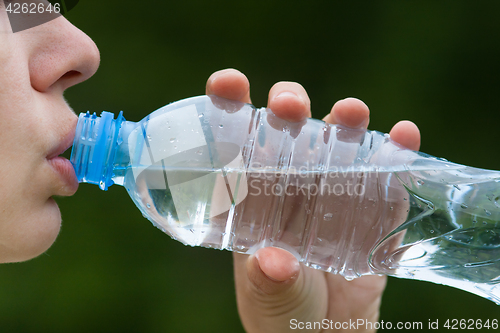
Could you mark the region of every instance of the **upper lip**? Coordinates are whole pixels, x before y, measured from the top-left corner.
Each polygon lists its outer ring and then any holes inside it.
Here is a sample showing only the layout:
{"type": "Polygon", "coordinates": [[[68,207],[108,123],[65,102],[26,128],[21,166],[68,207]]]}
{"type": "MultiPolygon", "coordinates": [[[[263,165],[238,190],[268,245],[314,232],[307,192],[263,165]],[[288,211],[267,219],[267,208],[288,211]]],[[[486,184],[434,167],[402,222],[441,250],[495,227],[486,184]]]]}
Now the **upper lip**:
{"type": "Polygon", "coordinates": [[[52,149],[47,156],[47,159],[51,159],[57,157],[62,154],[72,146],[74,140],[75,132],[75,128],[74,128],[64,136],[63,140],[60,141],[59,144],[52,149]]]}

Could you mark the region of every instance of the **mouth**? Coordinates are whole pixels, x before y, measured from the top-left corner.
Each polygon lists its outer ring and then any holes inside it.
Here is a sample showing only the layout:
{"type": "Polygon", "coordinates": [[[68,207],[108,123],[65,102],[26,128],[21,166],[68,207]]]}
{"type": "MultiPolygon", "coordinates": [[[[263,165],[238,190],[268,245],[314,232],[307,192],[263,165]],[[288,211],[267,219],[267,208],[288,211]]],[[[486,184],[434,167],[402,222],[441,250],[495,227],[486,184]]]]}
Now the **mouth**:
{"type": "Polygon", "coordinates": [[[46,158],[49,164],[57,175],[62,184],[58,189],[56,195],[67,196],[73,195],[77,191],[79,182],[78,181],[73,166],[69,160],[61,155],[71,148],[75,133],[74,127],[60,142],[54,149],[50,151],[46,158]]]}
{"type": "Polygon", "coordinates": [[[71,128],[73,129],[65,135],[58,145],[47,154],[47,160],[51,160],[51,159],[59,157],[64,153],[70,148],[71,148],[74,140],[75,132],[75,128],[71,128]]]}

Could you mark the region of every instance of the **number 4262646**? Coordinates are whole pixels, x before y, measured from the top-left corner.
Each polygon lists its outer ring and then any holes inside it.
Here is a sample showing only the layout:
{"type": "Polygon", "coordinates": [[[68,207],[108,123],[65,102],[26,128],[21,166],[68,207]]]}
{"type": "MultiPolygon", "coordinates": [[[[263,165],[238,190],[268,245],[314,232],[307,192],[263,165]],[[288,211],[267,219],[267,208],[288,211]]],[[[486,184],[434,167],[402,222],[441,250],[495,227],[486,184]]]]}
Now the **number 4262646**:
{"type": "Polygon", "coordinates": [[[6,12],[10,14],[32,14],[55,13],[61,13],[61,7],[60,3],[55,3],[53,6],[50,2],[46,5],[43,3],[9,3],[6,8],[6,12]]]}
{"type": "Polygon", "coordinates": [[[444,328],[449,329],[462,329],[460,330],[467,329],[469,330],[474,329],[498,329],[499,325],[498,324],[498,319],[489,320],[483,321],[480,319],[448,319],[443,326],[444,328]]]}

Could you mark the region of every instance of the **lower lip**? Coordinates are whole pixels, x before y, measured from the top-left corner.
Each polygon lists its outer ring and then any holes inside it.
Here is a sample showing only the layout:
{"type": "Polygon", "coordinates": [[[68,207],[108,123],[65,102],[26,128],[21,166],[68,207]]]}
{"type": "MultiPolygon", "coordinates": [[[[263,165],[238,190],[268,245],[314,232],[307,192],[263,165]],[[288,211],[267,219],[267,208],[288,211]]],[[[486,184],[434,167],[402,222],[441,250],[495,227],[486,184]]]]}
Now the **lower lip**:
{"type": "Polygon", "coordinates": [[[64,195],[71,195],[75,193],[78,188],[79,183],[74,170],[73,166],[69,160],[63,157],[58,156],[53,158],[48,159],[49,163],[59,176],[60,178],[66,186],[65,193],[64,195]]]}

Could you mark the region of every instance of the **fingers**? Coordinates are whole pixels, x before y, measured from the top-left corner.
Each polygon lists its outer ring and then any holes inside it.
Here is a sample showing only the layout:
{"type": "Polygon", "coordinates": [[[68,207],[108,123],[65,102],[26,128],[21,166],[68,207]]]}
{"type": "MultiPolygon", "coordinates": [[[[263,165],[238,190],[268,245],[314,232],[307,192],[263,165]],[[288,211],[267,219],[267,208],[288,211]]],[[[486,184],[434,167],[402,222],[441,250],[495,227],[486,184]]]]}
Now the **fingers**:
{"type": "Polygon", "coordinates": [[[331,111],[323,120],[328,123],[335,124],[346,126],[352,128],[367,128],[369,121],[369,109],[367,105],[359,99],[353,98],[346,98],[335,103],[331,111]]]}
{"type": "Polygon", "coordinates": [[[251,103],[250,96],[250,87],[248,79],[244,74],[234,69],[225,69],[213,73],[209,78],[206,85],[206,95],[216,95],[227,99],[239,101],[246,103],[251,103]]]}
{"type": "Polygon", "coordinates": [[[298,122],[303,120],[304,118],[311,117],[311,105],[309,97],[305,89],[300,84],[293,82],[278,82],[269,90],[268,106],[277,117],[293,122],[298,122]]]}
{"type": "Polygon", "coordinates": [[[394,125],[393,127],[389,134],[390,134],[392,140],[412,150],[418,151],[420,144],[420,133],[418,128],[413,122],[409,121],[401,121],[394,125]]]}
{"type": "MultiPolygon", "coordinates": [[[[336,102],[330,113],[323,120],[328,123],[334,124],[338,124],[352,128],[367,128],[369,121],[369,108],[361,100],[354,98],[348,98],[336,102]]],[[[400,121],[394,126],[390,132],[391,138],[396,142],[412,150],[418,150],[420,146],[420,133],[418,128],[412,121],[400,121]]]]}
{"type": "MultiPolygon", "coordinates": [[[[270,89],[268,101],[268,107],[279,117],[286,120],[294,122],[298,122],[307,117],[311,117],[310,100],[305,90],[300,84],[292,82],[278,82],[270,89]]],[[[234,69],[225,69],[213,73],[209,78],[206,85],[206,95],[216,95],[227,99],[240,101],[246,103],[251,103],[249,82],[244,74],[234,69]]]]}
{"type": "MultiPolygon", "coordinates": [[[[305,90],[300,84],[292,82],[279,82],[274,85],[269,92],[268,107],[279,117],[288,121],[297,122],[311,116],[311,111],[310,100],[305,90]]],[[[211,75],[207,82],[206,89],[206,94],[213,94],[227,99],[236,100],[247,103],[251,103],[249,82],[244,74],[234,69],[225,69],[216,72],[211,75]]],[[[331,111],[323,120],[328,123],[342,125],[353,128],[367,128],[369,121],[369,108],[361,100],[354,98],[347,98],[336,102],[331,111]]],[[[407,121],[401,121],[394,126],[390,132],[391,138],[396,142],[412,150],[418,150],[420,145],[420,134],[418,128],[414,123],[407,121]]]]}

